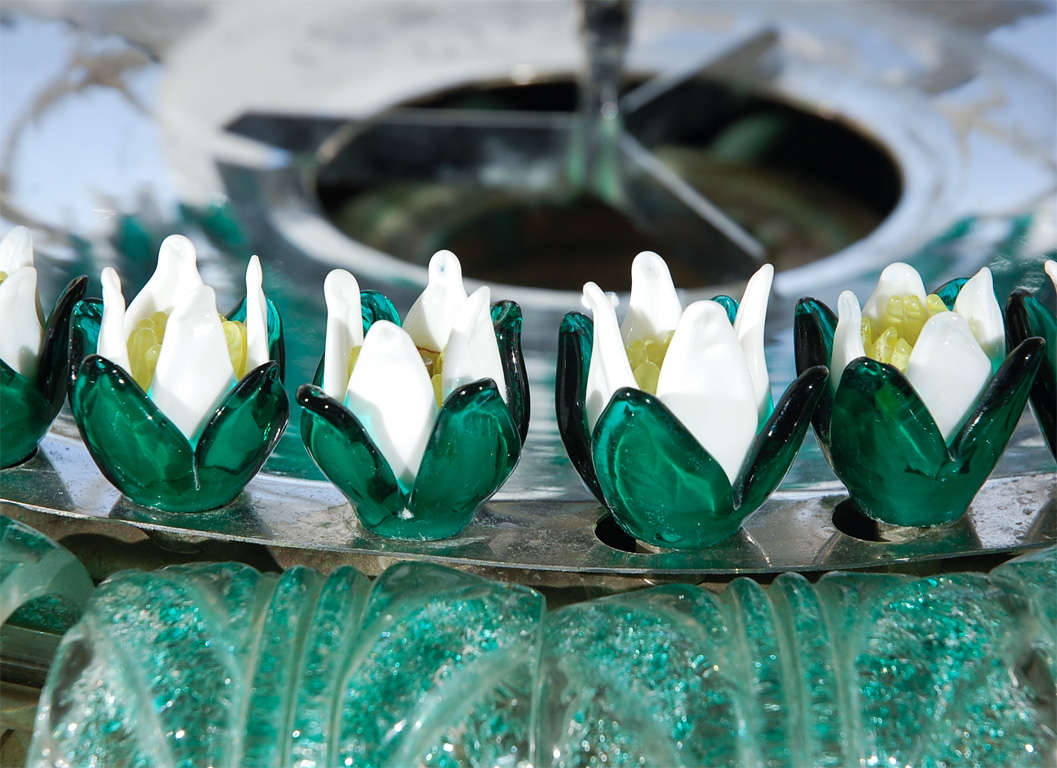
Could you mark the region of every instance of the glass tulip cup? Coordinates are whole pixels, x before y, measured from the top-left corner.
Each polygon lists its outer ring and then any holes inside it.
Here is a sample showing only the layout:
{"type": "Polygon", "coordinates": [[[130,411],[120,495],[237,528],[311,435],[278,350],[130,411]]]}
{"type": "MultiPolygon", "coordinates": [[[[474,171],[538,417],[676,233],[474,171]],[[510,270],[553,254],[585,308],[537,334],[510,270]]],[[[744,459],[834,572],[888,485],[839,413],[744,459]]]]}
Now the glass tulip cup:
{"type": "MultiPolygon", "coordinates": [[[[875,300],[897,294],[925,292],[915,271],[909,280],[918,286],[912,291],[884,288],[889,270],[907,265],[893,265],[883,272],[877,291],[860,314],[858,302],[850,292],[841,295],[840,319],[823,303],[810,297],[799,300],[794,321],[796,369],[803,372],[821,364],[830,363],[830,380],[822,393],[811,421],[821,449],[858,508],[871,517],[893,525],[926,527],[954,521],[962,516],[997,463],[1021,415],[1043,356],[1045,342],[1039,337],[1024,338],[1005,355],[1001,315],[994,298],[990,272],[985,269],[970,281],[961,277],[942,285],[927,300],[944,320],[960,312],[964,338],[991,336],[972,360],[960,355],[922,362],[934,366],[932,374],[913,381],[915,345],[905,374],[898,365],[865,355],[859,329],[875,300]],[[978,364],[982,368],[978,385],[962,387],[978,364]],[[838,326],[847,308],[849,319],[844,342],[838,326]]],[[[958,346],[939,337],[929,352],[944,353],[958,346]]],[[[916,345],[921,345],[934,318],[930,316],[916,345]]]]}
{"type": "MultiPolygon", "coordinates": [[[[275,305],[260,292],[260,270],[255,258],[251,263],[257,277],[255,300],[249,294],[225,319],[247,325],[248,304],[260,313],[260,365],[251,354],[244,361],[246,371],[221,384],[218,397],[207,396],[207,407],[187,427],[185,413],[178,420],[164,412],[157,398],[158,378],[146,390],[127,367],[100,353],[106,329],[104,300],[84,299],[75,305],[71,326],[70,405],[83,441],[103,475],[134,503],[166,512],[187,513],[214,510],[233,501],[261,467],[281,437],[289,418],[289,403],[283,387],[284,349],[281,318],[275,305]]],[[[196,361],[185,354],[183,363],[192,386],[196,361]]],[[[180,281],[169,279],[167,284],[178,285],[180,281]]],[[[104,299],[108,297],[104,273],[104,299]]],[[[216,321],[215,302],[210,310],[216,321]]],[[[201,337],[191,337],[196,345],[201,337]]]]}
{"type": "Polygon", "coordinates": [[[62,291],[45,323],[41,323],[31,236],[24,227],[17,227],[5,236],[0,245],[0,313],[5,323],[5,337],[0,348],[0,468],[14,466],[30,458],[61,408],[67,392],[70,317],[74,306],[85,293],[87,281],[83,276],[72,279],[62,291]]]}
{"type": "MultiPolygon", "coordinates": [[[[724,295],[680,309],[667,267],[656,254],[644,253],[635,259],[630,311],[624,328],[639,324],[668,335],[671,345],[660,364],[659,383],[648,362],[636,366],[634,384],[597,392],[591,381],[593,357],[608,350],[606,343],[595,344],[600,316],[615,338],[615,363],[626,366],[619,336],[612,307],[593,283],[585,287],[585,302],[591,293],[599,297],[590,303],[595,320],[577,311],[566,314],[560,327],[555,396],[559,430],[570,459],[583,481],[626,533],[643,542],[668,549],[703,549],[735,535],[745,517],[758,508],[778,486],[799,450],[828,374],[824,364],[802,372],[776,404],[772,405],[763,352],[763,320],[772,272],[767,266],[751,280],[741,304],[749,318],[755,342],[742,341],[752,370],[763,378],[734,388],[756,391],[757,402],[748,390],[747,434],[739,451],[722,444],[728,430],[721,428],[708,448],[690,425],[696,408],[692,400],[686,419],[662,400],[665,376],[686,324],[692,328],[695,315],[712,315],[713,328],[729,336],[735,351],[712,358],[696,341],[687,348],[705,367],[688,371],[691,388],[706,378],[718,380],[696,405],[706,405],[710,398],[726,403],[722,378],[735,378],[736,368],[746,369],[734,334],[740,330],[738,301],[724,295]],[[592,418],[592,398],[600,414],[592,418]]],[[[713,421],[724,422],[725,416],[712,413],[713,421]]]]}
{"type": "MultiPolygon", "coordinates": [[[[360,291],[351,275],[338,270],[327,280],[328,325],[327,348],[312,384],[301,385],[297,393],[303,443],[321,470],[351,502],[362,524],[372,532],[391,539],[436,540],[456,536],[471,520],[478,507],[498,490],[516,466],[528,431],[529,392],[521,346],[522,315],[519,306],[510,300],[488,305],[486,287],[467,298],[461,284],[461,271],[454,256],[442,251],[431,264],[431,284],[403,323],[388,297],[373,291],[360,291]],[[416,307],[434,305],[440,262],[453,276],[453,306],[478,301],[479,341],[485,333],[495,338],[487,347],[499,352],[489,376],[471,366],[464,375],[446,383],[442,394],[439,372],[431,383],[419,355],[423,348],[418,331],[431,324],[416,307]],[[375,401],[357,396],[356,375],[371,379],[375,350],[384,355],[406,347],[405,368],[377,369],[375,401]],[[420,412],[412,399],[392,390],[417,375],[423,377],[428,405],[420,412]],[[347,326],[340,341],[334,326],[342,304],[362,322],[362,331],[347,326]],[[416,439],[407,432],[419,433],[417,456],[410,460],[398,445],[416,439]],[[348,281],[344,299],[333,298],[331,290],[342,279],[348,281]],[[334,385],[326,362],[333,354],[334,385]],[[350,348],[358,355],[348,359],[350,348]],[[349,301],[352,291],[359,299],[349,301]]],[[[432,347],[443,352],[445,372],[457,364],[453,342],[432,347]]]]}

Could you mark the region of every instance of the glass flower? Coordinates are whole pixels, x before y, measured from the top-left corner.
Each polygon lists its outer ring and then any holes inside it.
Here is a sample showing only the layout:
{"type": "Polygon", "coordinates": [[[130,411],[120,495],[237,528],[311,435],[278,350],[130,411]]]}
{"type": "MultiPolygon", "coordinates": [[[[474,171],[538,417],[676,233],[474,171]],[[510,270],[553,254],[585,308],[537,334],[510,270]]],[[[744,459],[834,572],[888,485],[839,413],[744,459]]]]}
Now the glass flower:
{"type": "Polygon", "coordinates": [[[254,255],[246,271],[246,299],[225,319],[217,313],[214,291],[202,283],[192,242],[175,234],[162,242],[155,273],[126,309],[118,275],[109,267],[102,272],[103,299],[85,299],[75,306],[70,350],[76,367],[69,402],[85,444],[104,475],[135,503],[171,512],[205,511],[230,503],[260,468],[279,439],[289,418],[289,405],[283,387],[283,342],[279,313],[263,293],[261,265],[254,255]]]}
{"type": "MultiPolygon", "coordinates": [[[[1043,300],[1044,290],[1034,295],[1025,289],[1017,289],[1009,297],[1006,307],[1006,322],[1007,344],[1011,350],[1030,337],[1042,337],[1046,343],[1046,359],[1037,372],[1030,394],[1030,399],[1034,413],[1052,454],[1057,458],[1057,318],[1043,300]]],[[[1050,293],[1050,306],[1054,306],[1053,296],[1057,291],[1057,261],[1046,260],[1044,268],[1055,289],[1050,293]]]]}
{"type": "Polygon", "coordinates": [[[642,541],[669,548],[702,548],[733,535],[747,515],[760,506],[781,481],[798,451],[827,373],[824,365],[803,373],[773,406],[764,349],[764,322],[774,268],[766,264],[750,279],[740,303],[726,296],[694,303],[682,310],[666,264],[656,253],[643,252],[633,261],[630,305],[622,326],[618,326],[614,306],[595,283],[584,285],[584,302],[594,319],[577,312],[566,314],[560,329],[556,403],[560,432],[568,453],[582,479],[627,533],[642,541]]]}
{"type": "Polygon", "coordinates": [[[1043,339],[1027,338],[1006,355],[1003,322],[988,269],[982,269],[973,278],[953,280],[927,296],[919,274],[907,264],[896,263],[883,270],[875,291],[861,311],[855,295],[846,290],[838,299],[838,317],[824,304],[812,298],[800,299],[795,314],[795,348],[798,371],[829,361],[831,378],[812,419],[822,450],[855,503],[866,514],[894,525],[931,526],[960,518],[993,469],[1019,419],[1043,354],[1043,339]]]}
{"type": "Polygon", "coordinates": [[[373,291],[361,291],[354,277],[344,270],[334,270],[325,279],[324,292],[328,312],[324,355],[313,384],[301,386],[296,397],[303,408],[301,437],[322,472],[350,499],[365,527],[381,535],[396,538],[431,540],[454,536],[468,524],[478,506],[498,489],[516,466],[528,428],[529,398],[520,343],[521,315],[518,305],[508,301],[489,306],[491,289],[483,286],[467,296],[458,259],[449,251],[440,251],[430,261],[427,287],[408,312],[401,328],[400,317],[387,297],[373,291]]]}
{"type": "Polygon", "coordinates": [[[61,408],[67,389],[69,322],[73,307],[84,294],[87,280],[82,276],[70,281],[58,299],[49,317],[44,321],[37,290],[37,274],[33,260],[33,246],[30,232],[24,227],[15,227],[0,242],[0,314],[5,328],[0,339],[0,468],[12,466],[29,458],[61,408]]]}

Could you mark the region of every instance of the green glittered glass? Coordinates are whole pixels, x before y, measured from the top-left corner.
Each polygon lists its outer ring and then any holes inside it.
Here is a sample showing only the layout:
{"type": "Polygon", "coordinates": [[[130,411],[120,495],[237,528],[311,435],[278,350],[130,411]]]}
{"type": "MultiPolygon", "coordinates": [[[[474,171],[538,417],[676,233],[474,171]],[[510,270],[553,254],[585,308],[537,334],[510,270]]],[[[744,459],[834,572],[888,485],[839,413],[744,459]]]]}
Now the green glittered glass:
{"type": "Polygon", "coordinates": [[[92,583],[85,569],[71,553],[32,528],[16,520],[0,514],[0,626],[9,623],[25,629],[61,634],[79,618],[92,588],[92,583]]]}
{"type": "Polygon", "coordinates": [[[63,637],[42,693],[27,766],[354,766],[358,768],[579,766],[583,768],[790,766],[916,765],[976,768],[1053,766],[1057,753],[1052,714],[1057,681],[1057,549],[1051,548],[1002,564],[989,573],[949,573],[921,579],[899,574],[830,573],[813,583],[798,574],[780,574],[768,588],[742,577],[720,591],[673,584],[580,602],[547,612],[541,595],[523,586],[496,583],[426,563],[397,564],[372,581],[346,566],[324,575],[298,565],[278,575],[235,563],[197,564],[115,574],[95,591],[84,618],[63,637]]]}
{"type": "MultiPolygon", "coordinates": [[[[362,524],[370,531],[389,538],[433,540],[455,536],[470,522],[478,506],[497,491],[516,466],[528,428],[529,399],[520,339],[522,317],[517,303],[500,301],[490,309],[499,348],[509,402],[504,401],[492,379],[481,379],[458,388],[445,399],[430,436],[416,478],[410,488],[398,481],[392,469],[356,415],[320,389],[323,363],[319,364],[313,384],[300,386],[296,398],[302,408],[301,431],[305,446],[327,478],[337,486],[353,505],[362,524]]],[[[365,291],[360,294],[365,335],[375,320],[383,319],[399,324],[399,315],[384,295],[365,291]]]]}
{"type": "Polygon", "coordinates": [[[36,375],[31,381],[0,359],[0,468],[16,465],[32,456],[40,439],[45,434],[61,408],[66,395],[68,379],[70,318],[74,307],[84,294],[87,282],[86,277],[78,277],[71,281],[63,291],[45,325],[36,375]]]}
{"type": "MultiPolygon", "coordinates": [[[[891,524],[907,526],[931,526],[958,519],[965,512],[997,462],[1019,420],[1044,354],[1044,341],[1039,338],[1027,338],[1014,347],[970,409],[960,429],[945,442],[923,402],[903,374],[895,367],[863,356],[846,366],[835,393],[827,381],[812,424],[824,453],[856,505],[868,515],[891,524]]],[[[808,298],[799,301],[795,317],[795,349],[798,372],[829,362],[837,318],[822,302],[808,298]]],[[[950,309],[965,280],[959,278],[935,291],[950,309]]]]}
{"type": "Polygon", "coordinates": [[[1049,284],[1037,296],[1020,288],[1011,294],[1007,302],[1005,316],[1007,344],[1011,349],[1030,337],[1040,337],[1046,340],[1046,359],[1039,367],[1030,395],[1030,399],[1033,411],[1052,454],[1057,458],[1057,318],[1044,302],[1043,292],[1050,294],[1052,306],[1053,287],[1049,284]]]}
{"type": "MultiPolygon", "coordinates": [[[[800,447],[827,378],[825,365],[805,371],[794,381],[760,427],[733,485],[715,460],[658,398],[638,389],[624,388],[615,392],[590,435],[584,408],[594,326],[582,313],[568,313],[561,324],[555,393],[559,429],[569,457],[586,485],[611,512],[621,528],[640,541],[667,548],[701,549],[733,536],[746,516],[759,507],[781,482],[800,447]]],[[[716,297],[731,318],[736,315],[737,303],[728,296],[716,297]]]]}
{"type": "MultiPolygon", "coordinates": [[[[95,353],[103,304],[97,300],[82,300],[74,310],[70,347],[75,365],[69,403],[85,445],[103,474],[127,497],[138,504],[168,512],[198,512],[220,507],[234,500],[267,459],[282,434],[289,417],[289,404],[282,385],[283,351],[281,320],[273,304],[268,300],[268,332],[271,360],[246,374],[225,397],[194,442],[188,440],[156,406],[134,379],[120,366],[95,353]]],[[[244,303],[228,316],[231,320],[245,319],[244,303]]]]}

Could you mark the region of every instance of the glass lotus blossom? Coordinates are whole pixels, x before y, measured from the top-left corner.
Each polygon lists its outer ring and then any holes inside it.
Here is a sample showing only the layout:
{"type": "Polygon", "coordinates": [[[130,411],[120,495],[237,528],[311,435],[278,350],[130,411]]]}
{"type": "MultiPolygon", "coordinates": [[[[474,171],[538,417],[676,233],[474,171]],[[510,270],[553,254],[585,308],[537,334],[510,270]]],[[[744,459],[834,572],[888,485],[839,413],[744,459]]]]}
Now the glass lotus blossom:
{"type": "MultiPolygon", "coordinates": [[[[1057,318],[1044,299],[1045,288],[1036,295],[1025,289],[1018,289],[1011,294],[1006,304],[1006,323],[1007,345],[1011,350],[1030,337],[1042,337],[1046,343],[1046,359],[1037,372],[1030,394],[1030,399],[1034,413],[1052,454],[1057,458],[1057,318]]],[[[1050,294],[1049,306],[1056,306],[1052,298],[1057,291],[1057,261],[1049,260],[1045,262],[1045,271],[1053,285],[1053,290],[1050,294]]]]}
{"type": "Polygon", "coordinates": [[[517,304],[507,301],[490,306],[490,289],[483,286],[467,296],[458,259],[449,251],[440,251],[430,261],[428,283],[402,323],[390,300],[377,292],[361,291],[354,277],[345,270],[333,270],[323,283],[327,312],[325,350],[314,384],[301,386],[296,397],[303,408],[301,437],[321,470],[350,499],[365,527],[383,536],[414,539],[438,539],[455,535],[470,521],[476,508],[502,485],[518,461],[528,427],[529,399],[520,344],[521,314],[517,304]]]}
{"type": "Polygon", "coordinates": [[[559,428],[568,453],[581,478],[627,532],[642,541],[670,548],[699,548],[721,541],[737,531],[742,520],[765,500],[781,481],[798,451],[827,373],[823,366],[802,373],[774,407],[764,352],[764,323],[774,269],[766,264],[750,279],[740,303],[724,295],[681,308],[667,265],[656,253],[643,252],[633,261],[630,306],[621,327],[609,299],[594,282],[584,286],[583,299],[594,320],[578,312],[566,314],[560,330],[556,398],[559,428]]]}
{"type": "Polygon", "coordinates": [[[70,398],[72,411],[85,443],[103,474],[128,497],[139,504],[173,512],[205,511],[230,503],[260,468],[281,436],[289,417],[289,405],[282,387],[283,345],[280,315],[263,293],[261,265],[254,255],[246,270],[246,298],[226,319],[217,313],[214,290],[201,282],[193,243],[175,234],[162,242],[155,273],[127,308],[117,273],[109,267],[102,272],[103,299],[82,300],[75,309],[70,339],[75,369],[70,398]]]}
{"type": "Polygon", "coordinates": [[[795,346],[798,371],[829,362],[831,378],[813,418],[815,432],[830,464],[862,511],[877,519],[897,525],[928,526],[960,518],[995,465],[1019,419],[1043,354],[1043,339],[1027,338],[1006,355],[1002,315],[994,295],[991,272],[985,267],[970,279],[953,280],[927,296],[919,274],[907,264],[895,263],[884,269],[873,294],[862,309],[850,290],[839,295],[837,316],[824,304],[808,297],[798,302],[795,324],[795,346]]]}
{"type": "Polygon", "coordinates": [[[50,316],[45,321],[40,304],[31,235],[25,227],[15,227],[0,242],[0,316],[4,329],[0,339],[0,468],[15,465],[29,458],[61,408],[67,389],[69,322],[73,307],[84,294],[87,280],[83,276],[71,280],[58,299],[50,316]]]}

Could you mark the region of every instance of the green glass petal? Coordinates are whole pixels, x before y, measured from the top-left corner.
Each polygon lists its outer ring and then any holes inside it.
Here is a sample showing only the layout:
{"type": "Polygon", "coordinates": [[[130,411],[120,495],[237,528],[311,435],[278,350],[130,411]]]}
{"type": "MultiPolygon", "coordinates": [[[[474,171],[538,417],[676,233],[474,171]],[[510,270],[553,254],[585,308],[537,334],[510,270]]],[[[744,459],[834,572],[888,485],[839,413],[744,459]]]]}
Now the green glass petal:
{"type": "Polygon", "coordinates": [[[830,455],[833,468],[858,506],[869,515],[892,524],[919,526],[932,525],[956,519],[964,513],[983,478],[977,483],[944,470],[949,458],[946,445],[928,410],[902,374],[895,367],[864,357],[851,362],[845,370],[835,396],[830,431],[830,455]]]}
{"type": "Polygon", "coordinates": [[[368,529],[373,530],[403,512],[406,506],[405,497],[388,463],[359,421],[350,411],[327,395],[316,385],[302,385],[297,392],[297,402],[302,406],[301,433],[304,444],[321,470],[353,504],[361,521],[368,529]]]}
{"type": "Polygon", "coordinates": [[[978,478],[980,486],[998,461],[1021,416],[1033,384],[1036,373],[1044,359],[1044,340],[1038,337],[1032,337],[1020,343],[1007,357],[971,409],[962,427],[951,443],[952,464],[948,471],[961,477],[978,478]]]}
{"type": "Polygon", "coordinates": [[[741,471],[734,485],[734,499],[740,514],[746,515],[760,506],[779,484],[791,465],[801,446],[812,415],[819,400],[828,387],[828,367],[815,366],[806,370],[789,386],[764,426],[757,434],[749,449],[741,471]]]}
{"type": "MultiPolygon", "coordinates": [[[[281,316],[272,301],[266,297],[267,311],[267,323],[269,350],[270,359],[278,362],[280,378],[285,376],[285,345],[283,336],[281,316]]],[[[246,302],[245,297],[236,308],[227,316],[229,320],[233,320],[245,323],[246,313],[246,302]]]]}
{"type": "MultiPolygon", "coordinates": [[[[794,319],[794,345],[796,369],[798,376],[811,368],[820,365],[829,366],[832,354],[832,343],[837,323],[837,317],[824,303],[812,298],[802,298],[797,303],[794,319]]],[[[824,453],[828,453],[829,433],[833,403],[833,393],[828,386],[821,394],[812,417],[812,423],[820,444],[824,453]]]]}
{"type": "Polygon", "coordinates": [[[50,422],[60,410],[66,395],[69,378],[69,355],[70,321],[74,306],[83,298],[87,284],[87,277],[81,276],[70,281],[56,302],[44,330],[39,365],[37,387],[50,404],[50,422]]]}
{"type": "Polygon", "coordinates": [[[388,297],[379,292],[371,290],[363,290],[360,294],[364,333],[366,334],[372,324],[378,320],[386,320],[400,326],[401,320],[398,312],[388,297]]]}
{"type": "Polygon", "coordinates": [[[36,386],[0,359],[0,436],[0,468],[16,465],[27,459],[35,452],[37,444],[49,427],[53,417],[48,401],[38,392],[36,386]]]}
{"type": "Polygon", "coordinates": [[[522,445],[527,438],[529,425],[530,409],[529,387],[521,344],[522,320],[522,313],[518,304],[512,301],[503,301],[492,304],[491,315],[503,368],[508,401],[508,407],[518,429],[522,445]]]}
{"type": "Polygon", "coordinates": [[[81,300],[75,304],[70,320],[69,355],[70,377],[74,378],[83,360],[96,352],[103,310],[103,302],[99,299],[89,298],[81,300]]]}
{"type": "Polygon", "coordinates": [[[492,379],[482,379],[456,389],[446,400],[429,439],[408,504],[409,516],[389,519],[375,531],[388,537],[432,540],[454,536],[470,522],[477,507],[497,490],[512,472],[520,455],[521,443],[517,428],[492,379]]]}
{"type": "Polygon", "coordinates": [[[595,472],[591,451],[591,436],[588,429],[585,408],[586,389],[591,357],[593,334],[593,321],[577,311],[565,315],[560,328],[555,387],[555,407],[559,432],[567,453],[574,467],[587,487],[602,504],[606,503],[595,472]]]}
{"type": "Polygon", "coordinates": [[[90,355],[81,364],[71,391],[71,408],[83,439],[100,470],[115,486],[136,503],[168,511],[196,511],[203,508],[194,501],[198,489],[192,449],[186,438],[158,409],[124,369],[97,355],[90,355]]]}
{"type": "Polygon", "coordinates": [[[739,306],[737,301],[728,295],[715,295],[712,300],[722,305],[727,314],[729,322],[733,325],[736,319],[737,311],[739,306]]]}
{"type": "Polygon", "coordinates": [[[645,542],[671,548],[698,549],[722,541],[736,532],[744,515],[735,513],[731,486],[722,468],[701,446],[674,415],[655,397],[637,389],[622,388],[615,393],[598,420],[593,437],[593,459],[599,482],[615,519],[631,535],[645,542]]]}
{"type": "Polygon", "coordinates": [[[940,297],[949,310],[953,311],[956,299],[961,289],[968,280],[968,278],[955,278],[942,285],[933,292],[940,297]]]}
{"type": "Polygon", "coordinates": [[[1007,346],[1010,350],[1028,338],[1036,336],[1046,340],[1046,359],[1036,374],[1030,397],[1034,413],[1052,454],[1057,458],[1057,320],[1047,307],[1028,291],[1019,288],[1010,295],[1006,308],[1006,334],[1007,346]]]}
{"type": "Polygon", "coordinates": [[[195,448],[195,463],[197,467],[199,490],[196,496],[201,510],[212,509],[230,502],[259,470],[278,442],[289,419],[289,404],[281,382],[279,362],[273,360],[251,371],[233,389],[205,426],[195,448]]]}

